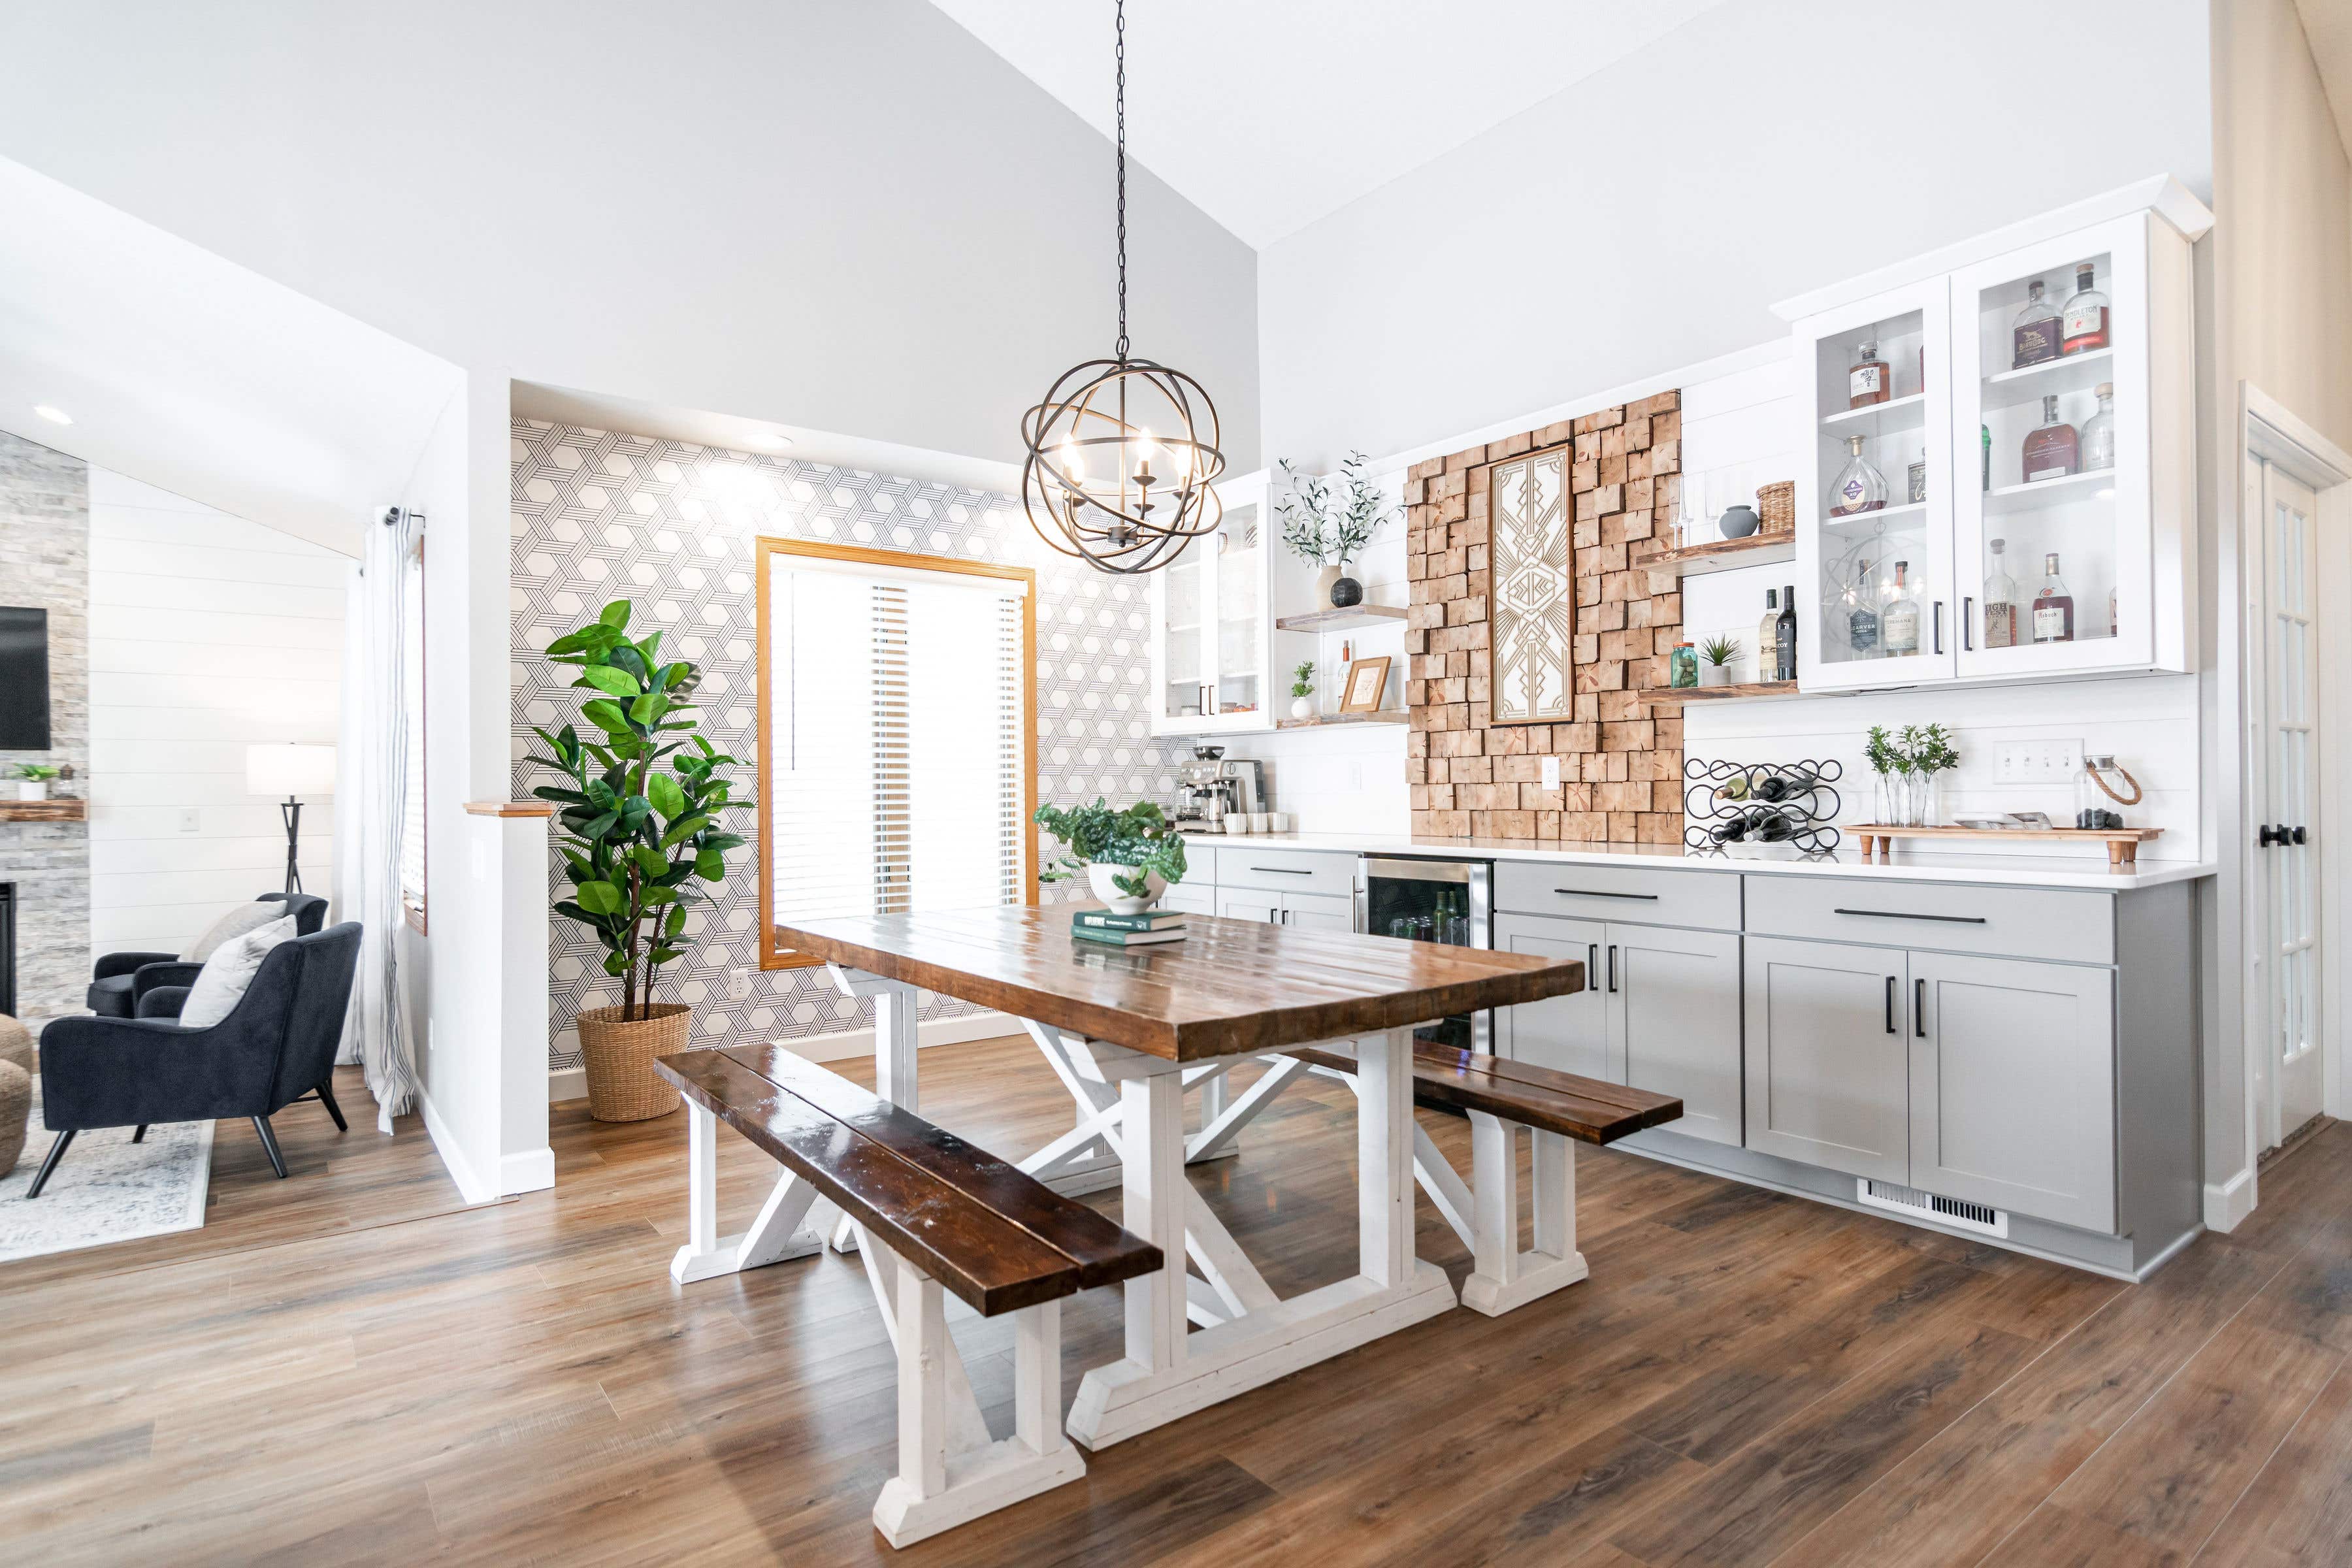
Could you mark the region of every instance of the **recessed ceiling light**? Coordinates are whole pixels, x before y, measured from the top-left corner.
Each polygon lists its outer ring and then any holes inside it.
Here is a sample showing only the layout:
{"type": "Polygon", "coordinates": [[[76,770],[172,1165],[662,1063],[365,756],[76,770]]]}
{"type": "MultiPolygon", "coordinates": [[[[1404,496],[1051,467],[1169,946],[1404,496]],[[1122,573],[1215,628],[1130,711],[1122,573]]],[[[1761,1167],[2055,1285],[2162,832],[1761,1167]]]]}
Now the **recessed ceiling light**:
{"type": "Polygon", "coordinates": [[[60,425],[69,425],[73,423],[71,416],[58,407],[45,404],[34,406],[34,412],[38,416],[51,422],[60,425]]]}

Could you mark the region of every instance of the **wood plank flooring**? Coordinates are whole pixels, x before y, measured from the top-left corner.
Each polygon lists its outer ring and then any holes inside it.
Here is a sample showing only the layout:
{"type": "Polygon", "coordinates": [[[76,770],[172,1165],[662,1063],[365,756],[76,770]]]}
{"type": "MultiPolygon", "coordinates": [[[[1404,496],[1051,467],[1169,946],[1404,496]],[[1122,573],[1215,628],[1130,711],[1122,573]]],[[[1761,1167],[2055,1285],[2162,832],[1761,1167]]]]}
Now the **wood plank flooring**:
{"type": "MultiPolygon", "coordinates": [[[[384,1142],[362,1122],[341,1141],[290,1113],[292,1182],[250,1191],[216,1174],[221,1213],[205,1232],[0,1269],[0,1558],[37,1563],[632,1563],[1171,1564],[1537,1563],[1588,1568],[2207,1563],[2248,1568],[2352,1563],[2352,1132],[2331,1122],[2263,1173],[2263,1205],[2231,1237],[2207,1237],[2137,1288],[1606,1151],[1579,1150],[1580,1222],[1592,1279],[1498,1320],[1457,1311],[1095,1456],[1087,1480],[897,1554],[872,1532],[869,1509],[893,1461],[893,1360],[855,1261],[827,1255],[677,1289],[664,1270],[684,1228],[684,1118],[602,1127],[576,1103],[555,1110],[556,1192],[462,1209],[419,1131],[384,1142]]],[[[1352,1102],[1344,1087],[1318,1081],[1291,1092],[1197,1183],[1284,1294],[1342,1277],[1355,1260],[1352,1102]]],[[[1000,1040],[923,1052],[926,1113],[999,1152],[1022,1152],[1068,1126],[1069,1102],[1026,1042],[1000,1040]]],[[[1065,1388],[1118,1349],[1118,1293],[1101,1289],[1065,1304],[1065,1388]]],[[[950,1315],[982,1403],[1002,1425],[1013,1394],[1009,1325],[950,1315]]],[[[720,1139],[723,1225],[749,1217],[774,1169],[738,1137],[720,1139]]],[[[1460,1280],[1469,1260],[1423,1202],[1417,1245],[1460,1280]]],[[[1463,1123],[1423,1115],[1440,1146],[1462,1154],[1463,1123]]],[[[223,1163],[260,1158],[222,1128],[223,1163]]]]}

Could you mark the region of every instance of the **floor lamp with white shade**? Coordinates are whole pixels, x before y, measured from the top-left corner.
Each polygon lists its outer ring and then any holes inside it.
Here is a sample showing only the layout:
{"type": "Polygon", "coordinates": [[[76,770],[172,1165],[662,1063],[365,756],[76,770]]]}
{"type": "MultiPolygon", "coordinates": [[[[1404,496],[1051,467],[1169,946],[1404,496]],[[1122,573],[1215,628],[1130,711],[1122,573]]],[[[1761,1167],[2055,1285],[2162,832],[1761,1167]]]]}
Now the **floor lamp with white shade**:
{"type": "Polygon", "coordinates": [[[280,807],[288,836],[285,891],[289,894],[302,891],[298,865],[299,826],[302,796],[332,796],[335,785],[336,750],[332,745],[289,743],[249,745],[247,749],[247,793],[252,795],[283,798],[280,807]]]}

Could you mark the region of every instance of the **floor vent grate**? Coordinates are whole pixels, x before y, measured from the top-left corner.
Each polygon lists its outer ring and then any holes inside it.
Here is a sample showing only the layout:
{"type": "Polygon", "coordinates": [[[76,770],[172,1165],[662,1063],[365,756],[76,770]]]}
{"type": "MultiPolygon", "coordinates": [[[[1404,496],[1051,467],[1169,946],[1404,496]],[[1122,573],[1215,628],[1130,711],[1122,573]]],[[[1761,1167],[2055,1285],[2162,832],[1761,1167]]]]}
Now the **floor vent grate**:
{"type": "Polygon", "coordinates": [[[1864,1178],[1858,1180],[1858,1198],[1864,1205],[1930,1218],[1945,1225],[2002,1238],[2008,1236],[2009,1226],[2007,1212],[1983,1205],[1963,1201],[1896,1184],[1864,1178]]]}

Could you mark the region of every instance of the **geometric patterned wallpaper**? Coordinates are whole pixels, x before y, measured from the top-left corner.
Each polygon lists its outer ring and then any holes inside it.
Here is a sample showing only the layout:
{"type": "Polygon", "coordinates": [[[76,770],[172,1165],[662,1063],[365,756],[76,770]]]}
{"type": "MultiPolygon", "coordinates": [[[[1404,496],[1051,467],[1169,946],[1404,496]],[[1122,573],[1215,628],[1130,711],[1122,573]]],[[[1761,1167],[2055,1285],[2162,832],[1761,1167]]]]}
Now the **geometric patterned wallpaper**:
{"type": "MultiPolygon", "coordinates": [[[[699,727],[715,746],[747,760],[756,757],[754,548],[758,535],[830,541],[1032,566],[1038,572],[1037,792],[1040,803],[1173,799],[1175,764],[1190,742],[1148,735],[1148,604],[1142,585],[1096,573],[1040,545],[1014,500],[991,492],[659,438],[515,419],[510,434],[513,799],[551,778],[520,760],[537,745],[531,725],[556,726],[577,711],[569,669],[543,658],[545,645],[616,597],[634,601],[632,629],[662,626],[665,648],[700,665],[699,727]]],[[[730,875],[689,924],[688,954],[661,972],[663,996],[694,1005],[698,1045],[721,1046],[831,1033],[871,1024],[864,1004],[837,994],[821,969],[759,970],[756,810],[738,810],[728,826],[751,841],[730,856],[730,875]],[[750,970],[751,999],[729,1000],[729,973],[750,970]]],[[[573,1020],[579,1009],[614,1002],[595,941],[562,917],[551,918],[550,1068],[581,1063],[573,1020]]],[[[919,1012],[928,1019],[976,1010],[925,992],[919,1012]]],[[[739,799],[755,797],[756,766],[749,760],[733,771],[739,799]]],[[[1046,900],[1080,897],[1068,884],[1045,884],[1046,900]]],[[[550,894],[562,885],[551,856],[550,894]]]]}

